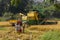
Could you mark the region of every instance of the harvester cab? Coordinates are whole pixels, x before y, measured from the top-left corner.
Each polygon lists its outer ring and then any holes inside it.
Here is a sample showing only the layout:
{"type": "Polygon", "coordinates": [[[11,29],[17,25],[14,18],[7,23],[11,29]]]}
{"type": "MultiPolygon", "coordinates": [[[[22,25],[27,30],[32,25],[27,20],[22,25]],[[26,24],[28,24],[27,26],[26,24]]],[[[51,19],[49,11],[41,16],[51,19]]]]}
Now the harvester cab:
{"type": "Polygon", "coordinates": [[[38,12],[34,11],[29,11],[31,12],[27,13],[27,16],[28,24],[38,24],[38,20],[39,20],[38,16],[38,12]]]}

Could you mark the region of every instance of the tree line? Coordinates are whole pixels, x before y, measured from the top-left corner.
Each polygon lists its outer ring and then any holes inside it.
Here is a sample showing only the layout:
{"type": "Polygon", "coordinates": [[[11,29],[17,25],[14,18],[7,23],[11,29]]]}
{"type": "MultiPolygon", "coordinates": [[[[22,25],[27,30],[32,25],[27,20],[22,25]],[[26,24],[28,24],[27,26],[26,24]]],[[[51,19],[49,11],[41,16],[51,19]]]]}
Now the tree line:
{"type": "Polygon", "coordinates": [[[7,12],[8,15],[9,11],[11,14],[16,14],[21,12],[25,14],[31,10],[38,10],[41,14],[45,15],[49,16],[47,15],[51,16],[51,15],[56,17],[60,17],[60,16],[57,16],[60,15],[59,12],[60,14],[60,3],[55,3],[57,2],[54,3],[55,0],[49,0],[45,1],[45,0],[42,2],[35,2],[35,0],[0,0],[0,16],[4,16],[4,14],[7,15],[5,13],[7,12]],[[56,15],[56,14],[57,14],[58,15],[56,15]]]}

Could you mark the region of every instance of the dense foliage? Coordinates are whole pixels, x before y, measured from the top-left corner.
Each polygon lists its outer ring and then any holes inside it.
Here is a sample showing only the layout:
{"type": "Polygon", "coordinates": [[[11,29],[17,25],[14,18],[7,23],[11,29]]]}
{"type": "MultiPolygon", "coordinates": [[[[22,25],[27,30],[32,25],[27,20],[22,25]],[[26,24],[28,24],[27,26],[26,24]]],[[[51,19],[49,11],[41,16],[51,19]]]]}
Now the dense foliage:
{"type": "Polygon", "coordinates": [[[16,14],[21,12],[22,13],[27,14],[27,12],[29,12],[31,10],[38,10],[40,14],[44,15],[48,17],[49,15],[49,17],[53,16],[59,18],[60,18],[60,16],[57,17],[58,14],[59,16],[60,10],[60,3],[54,3],[55,0],[45,0],[42,2],[35,2],[35,0],[0,0],[0,16],[4,16],[6,13],[6,11],[8,16],[10,12],[11,14],[15,15],[16,15],[16,14]],[[55,14],[56,14],[56,15],[55,16],[55,14]]]}

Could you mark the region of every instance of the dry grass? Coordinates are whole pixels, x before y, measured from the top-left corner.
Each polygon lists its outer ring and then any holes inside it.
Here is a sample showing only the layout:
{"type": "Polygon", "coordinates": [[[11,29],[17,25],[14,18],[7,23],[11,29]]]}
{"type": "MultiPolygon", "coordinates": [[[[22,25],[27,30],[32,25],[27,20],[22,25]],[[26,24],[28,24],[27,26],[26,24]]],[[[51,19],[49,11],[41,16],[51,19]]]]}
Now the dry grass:
{"type": "Polygon", "coordinates": [[[0,27],[3,26],[4,27],[8,27],[12,25],[7,21],[8,22],[0,22],[0,27]]]}
{"type": "MultiPolygon", "coordinates": [[[[25,33],[21,33],[19,34],[16,32],[14,27],[8,27],[8,26],[4,28],[8,29],[4,31],[2,30],[0,30],[0,40],[17,40],[18,38],[22,40],[29,40],[31,38],[33,40],[37,40],[38,37],[44,33],[50,30],[60,30],[60,25],[60,21],[58,21],[59,23],[56,25],[33,25],[28,28],[25,29],[26,32],[25,33]],[[32,34],[32,38],[31,36],[32,34]]],[[[3,25],[8,24],[10,23],[6,22],[2,23],[4,22],[0,23],[0,25],[5,24],[3,25]]]]}
{"type": "Polygon", "coordinates": [[[60,30],[60,21],[58,21],[58,24],[52,25],[34,25],[29,27],[30,30],[34,30],[43,31],[55,30],[60,30]]]}
{"type": "Polygon", "coordinates": [[[59,30],[60,29],[60,25],[37,25],[39,26],[35,25],[28,28],[31,30],[33,30],[44,31],[55,30],[59,30]]]}

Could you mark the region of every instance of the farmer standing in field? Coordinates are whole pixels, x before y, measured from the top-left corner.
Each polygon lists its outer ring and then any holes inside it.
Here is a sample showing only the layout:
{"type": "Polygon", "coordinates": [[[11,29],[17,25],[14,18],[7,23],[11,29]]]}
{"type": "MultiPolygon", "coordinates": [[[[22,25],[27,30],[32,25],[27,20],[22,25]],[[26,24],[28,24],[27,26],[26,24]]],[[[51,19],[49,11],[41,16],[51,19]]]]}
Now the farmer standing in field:
{"type": "Polygon", "coordinates": [[[22,15],[23,17],[22,13],[20,13],[16,26],[16,31],[19,32],[24,32],[24,28],[22,24],[23,23],[22,20],[22,15]]]}
{"type": "Polygon", "coordinates": [[[15,24],[16,30],[18,33],[21,32],[22,32],[22,22],[19,18],[16,25],[15,24]]]}

